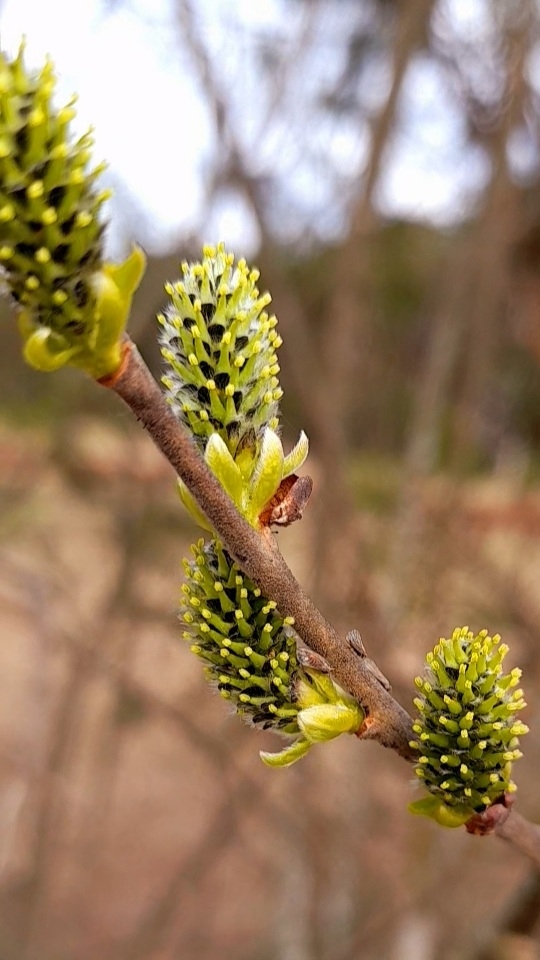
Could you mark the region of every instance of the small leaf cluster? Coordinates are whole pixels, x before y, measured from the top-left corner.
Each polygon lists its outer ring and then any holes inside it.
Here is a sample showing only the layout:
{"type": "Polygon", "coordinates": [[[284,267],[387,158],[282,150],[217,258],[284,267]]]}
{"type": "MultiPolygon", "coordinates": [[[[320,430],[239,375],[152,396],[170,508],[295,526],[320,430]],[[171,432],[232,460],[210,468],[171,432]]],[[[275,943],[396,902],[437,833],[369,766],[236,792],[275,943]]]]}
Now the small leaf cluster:
{"type": "Polygon", "coordinates": [[[491,638],[485,629],[475,635],[466,627],[455,629],[450,639],[441,639],[432,652],[427,655],[425,675],[414,680],[419,694],[414,702],[420,716],[412,728],[417,737],[410,745],[419,753],[415,771],[431,795],[410,805],[413,812],[427,815],[448,826],[458,826],[499,799],[502,794],[514,792],[516,788],[511,778],[512,763],[521,756],[518,739],[529,729],[515,717],[525,706],[522,690],[518,688],[521,672],[517,667],[504,675],[502,664],[508,648],[497,634],[491,638]]]}

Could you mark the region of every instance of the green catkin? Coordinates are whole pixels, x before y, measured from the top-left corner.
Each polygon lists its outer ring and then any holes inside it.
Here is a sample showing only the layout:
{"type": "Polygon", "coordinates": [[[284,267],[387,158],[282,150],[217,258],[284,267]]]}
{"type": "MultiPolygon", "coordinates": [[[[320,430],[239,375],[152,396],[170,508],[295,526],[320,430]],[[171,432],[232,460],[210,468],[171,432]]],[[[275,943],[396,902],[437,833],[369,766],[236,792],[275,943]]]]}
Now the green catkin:
{"type": "Polygon", "coordinates": [[[416,678],[415,683],[420,693],[414,701],[420,716],[412,728],[417,738],[410,745],[419,753],[415,772],[441,805],[436,809],[424,800],[410,806],[413,812],[426,813],[443,823],[446,818],[463,822],[475,813],[484,810],[504,794],[513,792],[517,789],[511,778],[512,763],[521,756],[519,749],[519,737],[527,732],[527,726],[516,719],[516,715],[525,705],[521,689],[516,689],[522,672],[516,668],[504,676],[502,663],[509,647],[501,643],[498,634],[491,638],[485,629],[475,636],[465,627],[454,631],[451,638],[440,640],[433,652],[427,655],[425,676],[416,678]]]}
{"type": "Polygon", "coordinates": [[[268,294],[261,295],[257,287],[258,271],[249,269],[243,259],[236,263],[221,243],[217,248],[205,247],[202,263],[182,264],[183,279],[165,287],[171,301],[160,317],[162,352],[166,367],[164,382],[172,408],[189,428],[202,449],[208,437],[217,432],[235,458],[244,448],[255,449],[260,442],[265,428],[277,429],[278,423],[278,404],[282,394],[277,375],[279,368],[276,351],[282,341],[276,331],[276,318],[265,311],[271,299],[268,294]]]}
{"type": "Polygon", "coordinates": [[[26,361],[38,369],[51,372],[69,362],[98,378],[115,370],[120,361],[120,341],[131,306],[131,298],[144,270],[144,255],[137,249],[122,266],[103,263],[103,238],[105,224],[100,214],[111,192],[96,185],[105,165],[90,167],[93,139],[89,131],[77,139],[71,138],[69,128],[74,115],[75,98],[58,110],[53,103],[55,79],[52,61],[47,61],[40,72],[30,73],[25,68],[22,45],[14,61],[0,53],[0,260],[5,286],[17,308],[26,361]]]}
{"type": "Polygon", "coordinates": [[[74,115],[74,99],[57,112],[52,103],[55,80],[52,63],[48,61],[39,74],[31,75],[24,69],[22,48],[13,63],[0,56],[0,258],[15,302],[28,307],[37,323],[50,326],[56,334],[62,334],[67,325],[84,324],[86,310],[93,297],[89,281],[91,274],[102,261],[104,226],[99,217],[100,210],[109,193],[97,190],[96,181],[103,168],[88,169],[93,140],[89,132],[72,143],[68,137],[68,126],[74,115]]]}
{"type": "Polygon", "coordinates": [[[289,620],[282,618],[274,606],[270,607],[252,582],[243,574],[216,540],[206,543],[201,539],[192,549],[194,559],[184,561],[186,580],[181,617],[186,611],[190,616],[188,630],[191,641],[196,640],[196,655],[210,667],[208,677],[243,716],[264,728],[271,726],[279,730],[288,725],[290,732],[300,733],[297,725],[292,732],[292,724],[300,708],[295,699],[295,676],[299,669],[296,656],[296,640],[289,620]],[[251,610],[250,622],[252,626],[249,644],[243,638],[237,612],[247,597],[251,610]],[[200,632],[205,621],[203,614],[204,609],[209,609],[217,626],[214,631],[200,632]],[[200,568],[201,558],[204,562],[205,578],[201,584],[194,575],[200,568]]]}

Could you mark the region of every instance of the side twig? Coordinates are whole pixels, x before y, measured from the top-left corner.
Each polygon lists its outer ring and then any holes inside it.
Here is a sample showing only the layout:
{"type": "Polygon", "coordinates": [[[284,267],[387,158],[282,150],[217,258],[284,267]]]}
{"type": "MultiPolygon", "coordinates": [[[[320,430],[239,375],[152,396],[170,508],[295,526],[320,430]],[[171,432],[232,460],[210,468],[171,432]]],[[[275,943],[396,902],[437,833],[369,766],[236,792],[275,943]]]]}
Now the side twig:
{"type": "Polygon", "coordinates": [[[495,834],[508,842],[518,849],[533,861],[540,873],[540,826],[530,822],[512,808],[507,819],[495,828],[495,834]]]}
{"type": "Polygon", "coordinates": [[[260,534],[243,519],[226,493],[207,467],[189,433],[173,414],[161,391],[132,342],[126,340],[122,367],[113,375],[100,382],[115,391],[130,408],[187,487],[221,538],[228,552],[268,597],[274,599],[283,615],[294,617],[295,628],[303,642],[326,660],[336,680],[360,703],[367,717],[359,734],[397,751],[404,759],[412,761],[415,756],[408,742],[412,739],[412,721],[407,713],[382,685],[369,658],[359,655],[351,645],[342,640],[303,591],[278,550],[274,537],[260,534]]]}

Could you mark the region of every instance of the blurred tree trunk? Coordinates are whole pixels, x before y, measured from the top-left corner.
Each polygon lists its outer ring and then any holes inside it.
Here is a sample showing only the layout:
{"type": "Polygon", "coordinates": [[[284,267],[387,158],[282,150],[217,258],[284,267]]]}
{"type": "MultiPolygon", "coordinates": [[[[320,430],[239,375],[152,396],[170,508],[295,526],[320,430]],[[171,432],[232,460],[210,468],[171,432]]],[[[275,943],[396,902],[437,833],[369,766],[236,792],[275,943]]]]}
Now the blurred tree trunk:
{"type": "Polygon", "coordinates": [[[347,440],[346,424],[360,391],[358,385],[369,344],[368,334],[373,308],[373,297],[371,244],[380,221],[374,206],[374,193],[383,168],[385,151],[395,126],[400,96],[411,58],[425,41],[432,9],[431,0],[416,0],[418,2],[400,5],[395,26],[390,87],[387,99],[372,125],[370,151],[359,197],[353,211],[349,233],[338,254],[328,307],[325,314],[322,347],[326,401],[331,413],[330,429],[320,433],[320,450],[324,469],[322,489],[317,497],[317,571],[316,590],[333,617],[346,623],[354,607],[355,588],[359,575],[359,536],[354,520],[355,511],[346,479],[347,440]]]}
{"type": "Polygon", "coordinates": [[[519,229],[520,191],[509,167],[509,138],[522,122],[528,97],[528,83],[526,77],[527,58],[530,51],[532,6],[527,0],[510,5],[501,19],[501,41],[505,54],[506,79],[499,120],[488,143],[492,173],[476,228],[476,241],[471,271],[473,278],[466,348],[465,380],[455,425],[453,459],[456,464],[475,462],[480,454],[492,461],[501,435],[499,419],[501,398],[496,379],[500,353],[508,333],[507,318],[510,290],[512,255],[519,229]]]}
{"type": "Polygon", "coordinates": [[[313,926],[313,912],[315,876],[310,859],[310,822],[308,785],[299,770],[291,770],[290,799],[303,811],[302,826],[294,834],[287,832],[282,836],[277,858],[276,875],[277,879],[274,929],[274,947],[272,955],[277,960],[319,960],[315,945],[315,930],[313,926]]]}
{"type": "Polygon", "coordinates": [[[540,877],[533,873],[513,895],[508,907],[498,919],[480,947],[470,953],[470,960],[538,960],[538,926],[540,914],[540,877]]]}
{"type": "Polygon", "coordinates": [[[404,463],[405,467],[382,611],[389,630],[395,630],[414,601],[425,528],[425,493],[423,481],[437,467],[440,455],[443,418],[454,385],[462,391],[454,424],[451,451],[452,463],[461,466],[476,459],[481,448],[492,454],[504,428],[497,418],[501,399],[496,380],[499,354],[505,339],[506,314],[510,297],[511,263],[519,221],[519,191],[511,176],[508,160],[508,137],[521,120],[527,95],[524,68],[531,41],[529,17],[513,18],[509,13],[503,26],[506,69],[506,84],[501,100],[501,113],[489,143],[492,173],[478,218],[455,242],[451,259],[442,279],[438,278],[433,298],[436,308],[428,349],[417,387],[404,463]],[[457,362],[465,372],[459,386],[453,383],[457,362]]]}

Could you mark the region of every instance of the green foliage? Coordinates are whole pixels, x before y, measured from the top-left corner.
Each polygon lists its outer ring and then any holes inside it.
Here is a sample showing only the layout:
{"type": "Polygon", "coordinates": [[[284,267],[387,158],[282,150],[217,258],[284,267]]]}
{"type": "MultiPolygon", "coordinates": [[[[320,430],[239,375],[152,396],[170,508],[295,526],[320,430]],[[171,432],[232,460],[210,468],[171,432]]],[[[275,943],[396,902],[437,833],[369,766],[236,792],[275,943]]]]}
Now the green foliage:
{"type": "Polygon", "coordinates": [[[105,165],[89,169],[93,141],[89,131],[74,142],[69,136],[69,125],[74,116],[74,98],[59,111],[52,104],[55,81],[52,62],[48,61],[38,74],[29,74],[25,69],[22,46],[13,62],[0,54],[0,260],[11,296],[18,308],[19,327],[24,341],[24,357],[28,364],[42,371],[53,371],[69,363],[98,378],[111,373],[120,365],[120,342],[130,310],[132,296],[142,276],[145,259],[141,251],[136,249],[123,265],[104,264],[102,247],[104,226],[100,216],[110,191],[96,189],[96,182],[105,165]]]}
{"type": "Polygon", "coordinates": [[[410,811],[431,817],[446,826],[458,826],[485,809],[507,792],[514,792],[516,788],[511,778],[512,762],[521,756],[518,738],[529,729],[515,718],[516,713],[525,707],[522,690],[516,689],[522,672],[515,667],[509,674],[503,674],[502,663],[508,649],[497,635],[490,637],[485,629],[475,636],[467,627],[455,630],[450,639],[441,639],[426,659],[426,675],[414,680],[420,694],[414,701],[420,716],[413,729],[418,738],[410,743],[420,755],[415,771],[432,796],[411,804],[410,811]]]}

